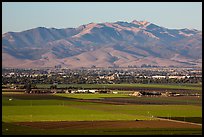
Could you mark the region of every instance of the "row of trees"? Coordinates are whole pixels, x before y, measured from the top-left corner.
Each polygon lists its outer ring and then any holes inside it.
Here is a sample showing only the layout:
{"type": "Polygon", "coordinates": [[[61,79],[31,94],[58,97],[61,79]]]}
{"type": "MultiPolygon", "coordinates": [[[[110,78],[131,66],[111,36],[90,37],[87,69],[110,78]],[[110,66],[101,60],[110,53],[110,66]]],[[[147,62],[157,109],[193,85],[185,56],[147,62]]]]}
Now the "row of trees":
{"type": "Polygon", "coordinates": [[[126,83],[198,83],[202,82],[202,78],[197,77],[193,77],[182,79],[167,79],[169,78],[161,79],[145,78],[127,77],[115,78],[114,80],[102,79],[100,79],[96,77],[90,77],[86,79],[86,78],[81,77],[67,78],[57,77],[53,77],[41,78],[43,77],[35,78],[30,78],[30,79],[21,77],[23,78],[2,78],[2,83],[3,85],[10,84],[26,84],[29,80],[31,84],[51,84],[55,83],[62,84],[109,84],[113,83],[117,84],[126,83]]]}
{"type": "Polygon", "coordinates": [[[194,78],[176,79],[160,79],[142,78],[121,78],[119,79],[117,78],[113,80],[101,79],[88,79],[90,80],[81,79],[69,80],[71,81],[64,79],[55,79],[51,81],[48,82],[44,81],[44,82],[36,80],[30,79],[28,80],[27,78],[26,80],[21,82],[22,83],[18,83],[18,81],[13,82],[15,81],[13,79],[10,81],[2,82],[2,88],[9,88],[5,86],[8,84],[15,84],[17,85],[16,88],[21,89],[23,89],[36,88],[36,84],[49,84],[53,84],[53,85],[49,88],[54,89],[58,88],[57,87],[57,84],[55,84],[52,83],[65,84],[116,84],[129,83],[133,83],[152,84],[162,84],[162,83],[166,84],[183,83],[202,83],[202,78],[194,78]],[[18,85],[21,84],[25,86],[18,85]]]}
{"type": "MultiPolygon", "coordinates": [[[[29,93],[30,93],[32,89],[36,89],[38,87],[34,84],[28,83],[24,85],[23,88],[27,90],[24,92],[29,93]]],[[[50,89],[57,89],[57,84],[54,84],[50,86],[50,89]]]]}

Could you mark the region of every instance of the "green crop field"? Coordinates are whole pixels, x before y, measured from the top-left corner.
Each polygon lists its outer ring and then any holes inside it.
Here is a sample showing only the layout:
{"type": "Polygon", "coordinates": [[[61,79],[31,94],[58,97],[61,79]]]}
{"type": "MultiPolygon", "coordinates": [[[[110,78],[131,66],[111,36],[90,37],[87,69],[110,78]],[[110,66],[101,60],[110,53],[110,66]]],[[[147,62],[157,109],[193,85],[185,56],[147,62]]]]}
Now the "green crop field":
{"type": "Polygon", "coordinates": [[[66,101],[58,100],[21,100],[14,98],[12,99],[14,100],[9,100],[7,96],[6,98],[3,97],[2,111],[3,117],[2,115],[2,120],[5,122],[34,121],[77,121],[98,120],[133,120],[137,119],[142,120],[152,119],[152,118],[144,116],[136,115],[129,115],[125,113],[123,114],[117,115],[118,112],[112,112],[98,109],[96,110],[92,109],[92,106],[98,107],[100,106],[104,107],[109,105],[107,103],[107,105],[95,103],[85,102],[66,101]]]}
{"type": "MultiPolygon", "coordinates": [[[[165,117],[170,115],[174,117],[184,116],[189,117],[201,117],[202,115],[201,106],[187,105],[117,105],[97,103],[83,102],[77,102],[73,100],[54,100],[54,99],[45,100],[39,99],[41,100],[32,100],[18,99],[14,97],[11,101],[9,98],[3,96],[2,103],[2,115],[3,113],[2,119],[4,122],[25,121],[31,121],[29,120],[38,121],[61,121],[65,120],[70,121],[80,120],[78,121],[89,120],[122,120],[149,119],[149,116],[161,117],[165,117]]],[[[91,98],[86,95],[85,98],[91,98]]],[[[10,98],[13,96],[11,94],[10,98]]],[[[38,97],[40,96],[35,96],[38,97]]],[[[56,98],[57,99],[57,95],[56,98]]]]}
{"type": "MultiPolygon", "coordinates": [[[[124,88],[153,88],[170,89],[179,89],[196,90],[202,90],[202,85],[200,84],[194,85],[196,84],[58,84],[58,88],[74,87],[79,88],[98,88],[102,89],[109,88],[115,88],[119,89],[124,88]]],[[[50,88],[51,84],[37,84],[36,86],[39,88],[50,88]]]]}
{"type": "Polygon", "coordinates": [[[104,98],[119,97],[129,97],[129,95],[127,94],[55,94],[58,96],[67,97],[71,98],[86,99],[99,99],[104,98]]]}
{"type": "Polygon", "coordinates": [[[13,94],[2,94],[2,121],[3,126],[2,130],[3,134],[45,134],[128,134],[170,134],[180,134],[184,133],[189,134],[201,134],[201,129],[192,129],[192,131],[185,129],[174,129],[170,130],[171,132],[165,131],[165,129],[150,129],[145,132],[141,129],[119,129],[106,129],[96,130],[90,129],[86,130],[80,129],[79,131],[75,130],[56,129],[52,130],[41,130],[27,127],[19,126],[16,129],[14,122],[56,121],[122,121],[131,120],[129,121],[142,120],[144,121],[149,120],[157,120],[157,117],[198,117],[202,118],[202,105],[187,104],[189,105],[157,105],[128,104],[124,105],[87,102],[82,102],[83,100],[87,100],[109,98],[132,98],[125,94],[64,94],[40,95],[18,94],[13,94]]]}
{"type": "Polygon", "coordinates": [[[31,106],[33,107],[28,106],[14,107],[11,106],[7,107],[3,107],[3,112],[2,121],[7,122],[15,122],[34,121],[78,121],[107,120],[133,120],[137,119],[142,120],[147,120],[151,118],[149,118],[144,116],[124,114],[117,115],[117,112],[111,112],[99,110],[92,110],[74,107],[72,106],[31,106]]]}

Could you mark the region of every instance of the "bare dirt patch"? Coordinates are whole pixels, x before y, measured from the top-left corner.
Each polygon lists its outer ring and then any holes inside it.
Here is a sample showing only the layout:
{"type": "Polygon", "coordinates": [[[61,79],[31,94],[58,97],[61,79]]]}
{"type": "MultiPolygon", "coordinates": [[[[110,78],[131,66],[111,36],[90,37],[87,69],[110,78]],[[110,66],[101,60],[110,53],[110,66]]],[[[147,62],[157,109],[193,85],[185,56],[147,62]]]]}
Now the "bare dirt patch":
{"type": "Polygon", "coordinates": [[[200,98],[192,96],[188,96],[172,97],[159,97],[156,96],[152,97],[139,97],[141,98],[135,97],[110,97],[99,99],[79,99],[74,101],[87,102],[101,103],[108,104],[118,105],[135,104],[142,104],[161,105],[169,105],[167,104],[176,105],[184,105],[188,104],[197,105],[202,105],[202,98],[200,98]]]}
{"type": "Polygon", "coordinates": [[[121,128],[202,128],[202,126],[198,125],[194,125],[186,123],[180,123],[172,121],[156,120],[152,120],[148,121],[147,120],[143,121],[65,121],[47,122],[17,122],[14,124],[25,126],[41,129],[66,129],[91,129],[104,128],[108,129],[121,128]]]}

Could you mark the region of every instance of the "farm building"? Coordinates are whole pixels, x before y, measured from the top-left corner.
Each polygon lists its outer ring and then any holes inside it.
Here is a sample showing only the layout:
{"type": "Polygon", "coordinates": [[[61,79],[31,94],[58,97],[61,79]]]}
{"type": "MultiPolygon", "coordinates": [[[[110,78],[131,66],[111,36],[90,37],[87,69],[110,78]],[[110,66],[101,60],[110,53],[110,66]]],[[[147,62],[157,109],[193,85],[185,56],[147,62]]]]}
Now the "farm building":
{"type": "Polygon", "coordinates": [[[88,93],[94,93],[98,92],[98,90],[88,90],[88,93]]]}
{"type": "Polygon", "coordinates": [[[88,93],[88,90],[78,90],[74,93],[88,93]]]}
{"type": "Polygon", "coordinates": [[[169,93],[170,92],[164,92],[166,93],[161,93],[161,97],[162,96],[166,97],[171,96],[169,93]]]}
{"type": "Polygon", "coordinates": [[[161,93],[161,95],[166,97],[173,96],[181,96],[183,95],[175,92],[164,92],[166,93],[161,93]]]}
{"type": "Polygon", "coordinates": [[[111,92],[114,94],[118,94],[118,92],[114,91],[115,92],[111,92]]]}
{"type": "Polygon", "coordinates": [[[132,94],[128,94],[131,96],[135,96],[139,97],[143,95],[139,92],[135,92],[132,94]]]}
{"type": "Polygon", "coordinates": [[[108,90],[99,90],[96,92],[101,93],[110,93],[112,91],[108,90]]]}
{"type": "Polygon", "coordinates": [[[183,79],[187,76],[168,76],[169,79],[183,79]]]}
{"type": "Polygon", "coordinates": [[[159,96],[162,94],[160,92],[156,92],[156,91],[151,92],[139,91],[141,92],[137,91],[132,94],[128,94],[131,96],[135,96],[139,97],[144,96],[159,96]]]}
{"type": "Polygon", "coordinates": [[[50,91],[52,90],[48,89],[33,89],[28,92],[25,93],[34,94],[41,94],[50,93],[54,93],[50,91]]]}
{"type": "Polygon", "coordinates": [[[150,96],[148,95],[153,96],[157,96],[162,94],[159,92],[154,91],[152,92],[147,92],[141,91],[143,92],[139,92],[143,95],[145,95],[150,96]]]}
{"type": "Polygon", "coordinates": [[[162,79],[167,77],[165,76],[160,76],[156,75],[151,77],[154,79],[162,79]]]}

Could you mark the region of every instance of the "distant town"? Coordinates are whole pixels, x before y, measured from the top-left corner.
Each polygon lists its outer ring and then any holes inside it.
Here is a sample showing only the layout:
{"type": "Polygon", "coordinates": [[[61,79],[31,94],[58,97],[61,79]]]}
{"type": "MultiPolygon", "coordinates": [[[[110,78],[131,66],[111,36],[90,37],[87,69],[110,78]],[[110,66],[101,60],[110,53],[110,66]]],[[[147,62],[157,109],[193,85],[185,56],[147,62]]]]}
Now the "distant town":
{"type": "Polygon", "coordinates": [[[2,85],[11,84],[24,84],[28,83],[35,84],[55,84],[53,83],[62,84],[118,84],[127,83],[129,84],[140,83],[144,84],[157,83],[202,83],[202,68],[125,68],[121,69],[119,68],[115,69],[111,68],[104,69],[98,68],[83,69],[78,69],[74,70],[68,69],[54,68],[56,69],[2,69],[2,85]]]}

